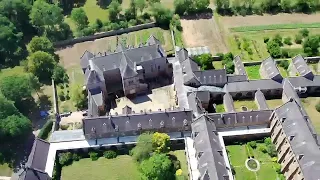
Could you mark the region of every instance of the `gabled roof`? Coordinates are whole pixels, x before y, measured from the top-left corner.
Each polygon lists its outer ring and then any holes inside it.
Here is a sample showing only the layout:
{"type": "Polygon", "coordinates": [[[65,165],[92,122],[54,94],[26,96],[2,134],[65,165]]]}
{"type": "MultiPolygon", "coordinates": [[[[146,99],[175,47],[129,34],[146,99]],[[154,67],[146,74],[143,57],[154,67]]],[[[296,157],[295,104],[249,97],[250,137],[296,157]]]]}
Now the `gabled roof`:
{"type": "Polygon", "coordinates": [[[269,109],[264,95],[260,90],[261,89],[258,89],[255,94],[255,99],[257,104],[259,108],[259,110],[265,110],[269,109]]]}
{"type": "Polygon", "coordinates": [[[51,180],[51,179],[47,173],[43,171],[36,169],[26,168],[19,176],[18,180],[51,180]]]}
{"type": "Polygon", "coordinates": [[[83,69],[84,69],[85,67],[86,69],[89,64],[89,63],[88,61],[95,56],[90,52],[86,50],[82,56],[80,58],[80,64],[83,69]]]}
{"type": "Polygon", "coordinates": [[[228,112],[235,112],[234,102],[231,95],[228,93],[226,93],[223,97],[223,102],[227,113],[228,112]]]}
{"type": "Polygon", "coordinates": [[[132,112],[132,108],[126,105],[123,109],[122,107],[122,114],[131,114],[132,112]]]}
{"type": "Polygon", "coordinates": [[[191,73],[185,75],[184,78],[184,83],[187,84],[192,80],[198,81],[200,85],[207,85],[218,86],[222,86],[227,83],[227,78],[225,69],[221,69],[219,70],[212,70],[198,71],[194,71],[191,75],[191,73]]]}
{"type": "Polygon", "coordinates": [[[122,56],[120,60],[120,71],[123,78],[128,78],[136,76],[138,74],[135,70],[135,63],[133,63],[131,59],[124,53],[122,53],[122,56]]]}
{"type": "Polygon", "coordinates": [[[315,87],[320,86],[320,75],[316,75],[311,78],[307,78],[299,76],[300,77],[288,77],[288,78],[290,82],[293,86],[293,87],[297,88],[298,87],[315,87]]]}
{"type": "Polygon", "coordinates": [[[300,75],[305,77],[310,75],[314,75],[313,74],[311,70],[308,66],[304,59],[301,55],[298,55],[292,59],[292,62],[295,67],[299,73],[300,75]]]}
{"type": "Polygon", "coordinates": [[[32,149],[28,158],[28,160],[25,166],[31,168],[33,168],[44,171],[45,169],[50,144],[47,142],[41,139],[38,139],[38,138],[34,140],[34,145],[33,143],[32,149]]]}
{"type": "Polygon", "coordinates": [[[191,110],[192,108],[193,117],[197,117],[204,113],[205,111],[202,106],[201,101],[197,97],[196,92],[190,92],[192,93],[188,94],[187,99],[188,97],[188,103],[191,110]]]}
{"type": "Polygon", "coordinates": [[[266,74],[270,79],[274,79],[275,81],[275,79],[279,80],[282,79],[282,76],[281,76],[279,71],[275,63],[275,62],[272,57],[268,57],[268,58],[262,61],[261,67],[264,68],[264,71],[266,74]]]}
{"type": "Polygon", "coordinates": [[[305,180],[313,180],[320,179],[320,150],[315,139],[313,134],[310,131],[307,123],[305,117],[301,111],[301,109],[297,103],[293,100],[286,103],[275,110],[276,115],[280,120],[278,122],[282,124],[282,128],[285,134],[288,138],[292,136],[292,138],[288,141],[299,164],[303,175],[305,180]],[[302,158],[298,157],[302,154],[302,158]]]}
{"type": "Polygon", "coordinates": [[[247,74],[245,70],[245,68],[241,60],[241,57],[239,56],[235,56],[234,61],[233,59],[235,66],[235,67],[237,70],[237,75],[243,75],[247,76],[247,74]]]}
{"type": "Polygon", "coordinates": [[[160,46],[161,42],[153,35],[151,35],[148,39],[146,43],[146,45],[150,45],[159,44],[160,46]]]}
{"type": "Polygon", "coordinates": [[[240,82],[235,82],[226,84],[224,87],[225,92],[240,92],[255,91],[258,89],[263,90],[267,90],[282,89],[282,84],[276,81],[269,79],[263,79],[259,80],[251,80],[240,82]]]}
{"type": "Polygon", "coordinates": [[[184,48],[183,48],[178,51],[177,52],[177,56],[180,62],[182,62],[187,59],[188,59],[189,55],[188,57],[188,51],[184,48]]]}
{"type": "Polygon", "coordinates": [[[210,120],[207,116],[203,115],[194,120],[192,124],[192,129],[194,136],[194,144],[196,151],[196,156],[198,160],[198,169],[200,173],[200,179],[214,179],[218,180],[223,179],[228,179],[228,171],[224,159],[222,152],[222,148],[219,140],[217,131],[214,122],[210,120]]]}

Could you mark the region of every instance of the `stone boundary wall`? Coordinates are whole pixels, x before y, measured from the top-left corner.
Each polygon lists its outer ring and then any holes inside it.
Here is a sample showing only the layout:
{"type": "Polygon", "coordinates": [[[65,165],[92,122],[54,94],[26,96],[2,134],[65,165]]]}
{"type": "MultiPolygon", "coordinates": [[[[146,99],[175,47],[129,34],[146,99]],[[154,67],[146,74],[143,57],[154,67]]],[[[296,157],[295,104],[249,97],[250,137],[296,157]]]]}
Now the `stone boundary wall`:
{"type": "Polygon", "coordinates": [[[120,35],[125,33],[129,33],[135,31],[156,27],[156,23],[154,22],[151,23],[143,24],[126,28],[127,29],[122,29],[105,32],[88,36],[71,39],[67,40],[61,41],[54,43],[54,47],[57,48],[62,48],[65,46],[73,45],[74,44],[83,42],[88,41],[93,41],[93,40],[111,36],[120,35]]]}
{"type": "MultiPolygon", "coordinates": [[[[307,63],[318,63],[320,60],[320,56],[317,56],[313,57],[304,57],[304,59],[305,59],[307,63]]],[[[248,66],[259,65],[263,62],[261,61],[253,61],[251,62],[243,62],[244,66],[248,66]]],[[[281,59],[275,60],[277,63],[284,60],[291,60],[290,58],[288,59],[281,59]]]]}

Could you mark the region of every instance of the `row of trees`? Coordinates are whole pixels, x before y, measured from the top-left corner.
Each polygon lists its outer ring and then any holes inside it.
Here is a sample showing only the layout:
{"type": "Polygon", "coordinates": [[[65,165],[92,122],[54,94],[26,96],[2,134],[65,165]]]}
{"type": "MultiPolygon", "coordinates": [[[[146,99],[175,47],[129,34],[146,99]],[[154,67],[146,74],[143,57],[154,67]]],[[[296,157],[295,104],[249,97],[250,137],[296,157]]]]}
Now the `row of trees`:
{"type": "Polygon", "coordinates": [[[221,14],[225,14],[229,15],[236,14],[244,15],[255,14],[270,13],[289,12],[287,13],[294,12],[302,12],[307,13],[312,12],[318,10],[320,6],[320,2],[317,0],[297,0],[291,1],[293,0],[262,0],[264,1],[258,0],[216,0],[215,3],[216,3],[217,11],[221,14]]]}
{"type": "Polygon", "coordinates": [[[195,13],[200,13],[208,11],[210,11],[209,7],[210,1],[208,0],[174,0],[175,13],[181,15],[191,15],[195,13]]]}

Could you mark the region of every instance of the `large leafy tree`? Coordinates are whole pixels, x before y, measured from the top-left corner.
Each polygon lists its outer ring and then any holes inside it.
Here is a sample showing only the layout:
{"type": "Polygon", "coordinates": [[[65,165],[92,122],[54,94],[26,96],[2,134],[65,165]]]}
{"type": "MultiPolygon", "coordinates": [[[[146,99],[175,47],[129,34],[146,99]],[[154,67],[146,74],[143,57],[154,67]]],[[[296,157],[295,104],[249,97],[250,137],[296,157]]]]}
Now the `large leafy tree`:
{"type": "Polygon", "coordinates": [[[32,89],[29,76],[25,75],[26,74],[21,75],[15,74],[17,75],[6,76],[0,79],[0,89],[3,95],[8,99],[14,102],[17,104],[21,103],[24,99],[31,98],[32,96],[33,89],[32,89]]]}
{"type": "Polygon", "coordinates": [[[53,70],[56,65],[56,63],[53,56],[45,52],[41,51],[37,51],[29,56],[27,65],[28,71],[32,73],[39,78],[40,81],[49,81],[51,78],[53,74],[53,70]]]}
{"type": "Polygon", "coordinates": [[[136,7],[140,10],[141,14],[142,14],[144,9],[147,7],[146,0],[135,0],[136,7]]]}
{"type": "Polygon", "coordinates": [[[83,8],[76,8],[72,10],[71,14],[71,18],[75,23],[79,31],[80,30],[81,30],[87,27],[89,23],[88,20],[88,18],[85,11],[84,12],[83,8]]]}
{"type": "Polygon", "coordinates": [[[42,36],[37,36],[33,37],[29,44],[27,46],[28,52],[32,54],[38,51],[48,52],[46,53],[54,54],[54,50],[52,42],[46,37],[42,36]]]}
{"type": "Polygon", "coordinates": [[[15,107],[13,102],[8,100],[9,99],[6,99],[0,92],[0,119],[4,119],[9,116],[12,115],[18,115],[20,114],[17,108],[15,107]]]}
{"type": "Polygon", "coordinates": [[[22,38],[23,34],[20,32],[18,32],[16,28],[12,22],[10,22],[8,18],[1,15],[0,16],[0,65],[11,66],[13,66],[19,64],[19,61],[22,57],[23,53],[23,49],[22,38]]]}
{"type": "Polygon", "coordinates": [[[119,0],[112,0],[112,1],[108,7],[109,11],[109,18],[111,21],[115,21],[117,20],[119,15],[121,11],[122,10],[121,5],[118,1],[119,0]]]}
{"type": "Polygon", "coordinates": [[[311,36],[309,37],[304,41],[303,45],[304,53],[305,53],[309,56],[314,56],[319,54],[320,40],[320,36],[311,36]]]}
{"type": "Polygon", "coordinates": [[[133,148],[132,153],[133,158],[137,161],[141,162],[146,159],[150,157],[150,153],[151,154],[153,149],[152,140],[153,135],[149,133],[143,133],[138,137],[136,146],[133,148]]]}
{"type": "Polygon", "coordinates": [[[165,8],[165,7],[161,5],[163,4],[158,3],[154,4],[152,8],[153,10],[153,15],[158,25],[166,27],[169,27],[170,22],[173,16],[173,14],[170,9],[165,8]]]}
{"type": "Polygon", "coordinates": [[[21,115],[13,115],[9,116],[4,119],[0,120],[0,129],[2,137],[4,136],[6,139],[13,138],[20,139],[25,137],[30,133],[32,128],[30,120],[25,117],[21,115]]]}
{"type": "Polygon", "coordinates": [[[170,138],[167,134],[163,133],[159,133],[157,132],[153,134],[152,139],[153,149],[154,147],[155,152],[160,153],[164,153],[168,152],[170,148],[169,149],[170,142],[170,138]]]}
{"type": "Polygon", "coordinates": [[[155,154],[148,159],[143,161],[140,166],[140,169],[142,173],[143,177],[143,179],[165,180],[175,179],[174,178],[173,165],[171,161],[167,156],[166,154],[155,154]]]}
{"type": "Polygon", "coordinates": [[[77,107],[79,109],[83,109],[87,107],[87,97],[80,84],[74,84],[73,86],[72,84],[71,91],[71,99],[73,102],[76,108],[77,107]]]}
{"type": "Polygon", "coordinates": [[[66,71],[62,66],[58,65],[54,68],[52,79],[53,78],[55,82],[59,84],[60,83],[68,83],[69,78],[67,73],[66,72],[66,71]]]}

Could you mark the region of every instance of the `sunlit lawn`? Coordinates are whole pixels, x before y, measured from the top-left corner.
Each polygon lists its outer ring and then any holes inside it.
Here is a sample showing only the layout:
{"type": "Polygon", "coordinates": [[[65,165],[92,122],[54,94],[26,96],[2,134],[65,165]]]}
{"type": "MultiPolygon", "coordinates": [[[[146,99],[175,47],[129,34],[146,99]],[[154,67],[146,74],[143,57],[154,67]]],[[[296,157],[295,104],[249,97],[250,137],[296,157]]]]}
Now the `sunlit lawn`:
{"type": "Polygon", "coordinates": [[[252,80],[257,79],[261,79],[259,69],[260,69],[260,65],[255,65],[253,66],[246,66],[245,69],[247,73],[249,79],[252,80]]]}
{"type": "Polygon", "coordinates": [[[0,176],[6,176],[10,177],[12,173],[12,169],[7,165],[9,164],[4,163],[6,164],[0,164],[0,176]]]}
{"type": "Polygon", "coordinates": [[[257,110],[258,108],[254,100],[244,100],[240,101],[234,101],[234,106],[236,111],[238,112],[242,112],[242,108],[240,108],[244,106],[248,108],[248,111],[253,110],[257,110]]]}

